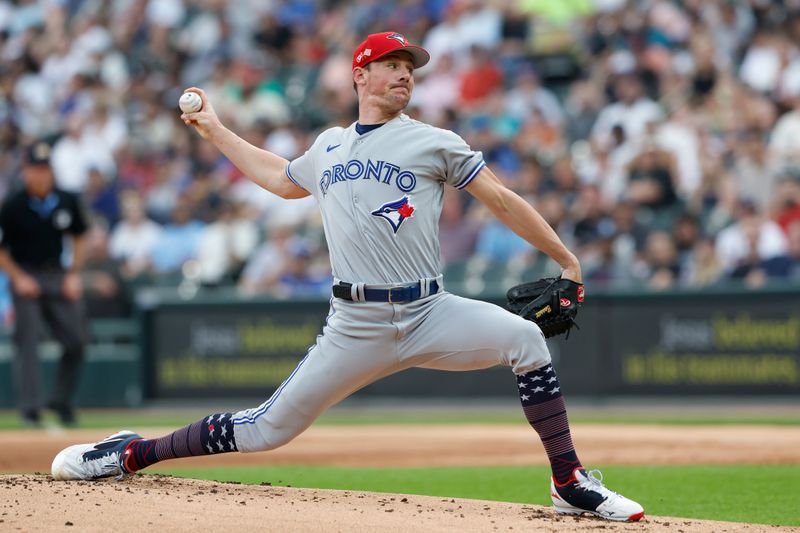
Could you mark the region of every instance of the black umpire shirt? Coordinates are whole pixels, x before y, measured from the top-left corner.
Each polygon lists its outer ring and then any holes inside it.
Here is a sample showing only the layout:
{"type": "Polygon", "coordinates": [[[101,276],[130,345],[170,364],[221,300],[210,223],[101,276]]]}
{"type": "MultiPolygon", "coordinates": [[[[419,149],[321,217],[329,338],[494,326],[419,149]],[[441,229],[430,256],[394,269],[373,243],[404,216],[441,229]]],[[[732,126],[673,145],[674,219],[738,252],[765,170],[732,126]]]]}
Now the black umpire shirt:
{"type": "Polygon", "coordinates": [[[63,234],[77,235],[87,232],[86,220],[77,195],[56,188],[44,199],[37,199],[23,189],[15,193],[11,193],[0,210],[0,245],[7,250],[13,260],[25,270],[61,268],[61,257],[63,250],[63,234]]]}

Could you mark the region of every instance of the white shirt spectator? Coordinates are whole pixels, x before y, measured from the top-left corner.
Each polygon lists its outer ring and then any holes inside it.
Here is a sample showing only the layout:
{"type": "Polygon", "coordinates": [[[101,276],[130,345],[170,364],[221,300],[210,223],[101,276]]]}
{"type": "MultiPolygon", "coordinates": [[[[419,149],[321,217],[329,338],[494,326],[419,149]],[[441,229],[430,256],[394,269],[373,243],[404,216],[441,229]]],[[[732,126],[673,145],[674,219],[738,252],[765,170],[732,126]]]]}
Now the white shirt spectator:
{"type": "Polygon", "coordinates": [[[546,121],[552,125],[560,125],[563,121],[564,114],[560,103],[555,95],[547,88],[527,83],[513,89],[505,95],[506,110],[513,116],[521,120],[526,120],[531,116],[534,110],[538,110],[546,121]]]}
{"type": "Polygon", "coordinates": [[[428,31],[422,45],[430,54],[430,59],[426,70],[432,72],[435,68],[438,62],[445,54],[449,54],[453,58],[463,57],[463,55],[467,53],[468,45],[460,39],[459,29],[457,23],[457,19],[451,13],[446,19],[428,31]]]}
{"type": "Polygon", "coordinates": [[[244,129],[249,129],[257,125],[258,122],[264,121],[272,125],[288,123],[290,116],[289,109],[283,97],[277,93],[272,91],[259,90],[243,100],[237,103],[234,109],[234,115],[237,126],[244,129]]]}
{"type": "Polygon", "coordinates": [[[702,18],[710,28],[714,40],[716,61],[718,66],[722,68],[728,68],[735,61],[741,45],[749,40],[756,22],[750,5],[745,2],[737,2],[735,6],[731,5],[723,6],[716,2],[702,2],[700,12],[702,18]],[[723,11],[727,9],[733,9],[733,17],[726,17],[723,11]]]}
{"type": "Polygon", "coordinates": [[[245,292],[250,293],[256,293],[264,291],[284,268],[285,257],[282,248],[271,242],[266,242],[256,250],[247,263],[242,273],[240,281],[240,285],[245,292]]]}
{"type": "Polygon", "coordinates": [[[27,136],[34,138],[41,137],[56,130],[57,123],[54,109],[53,92],[47,80],[42,75],[30,73],[21,76],[14,87],[13,92],[13,99],[16,104],[17,117],[18,125],[27,136]]]}
{"type": "Polygon", "coordinates": [[[781,159],[792,161],[796,161],[800,160],[800,109],[796,109],[783,115],[776,123],[769,140],[769,149],[772,156],[781,159]]]}
{"type": "MultiPolygon", "coordinates": [[[[745,229],[741,221],[724,229],[717,235],[716,248],[717,255],[724,269],[729,272],[738,266],[742,260],[746,259],[750,254],[750,247],[745,229]]],[[[758,227],[758,234],[756,248],[759,259],[764,260],[786,254],[788,249],[787,239],[780,227],[774,222],[770,220],[763,220],[758,227]]]]}
{"type": "Polygon", "coordinates": [[[101,81],[110,88],[119,91],[126,91],[130,82],[130,74],[127,60],[123,53],[116,49],[110,51],[103,56],[99,66],[99,76],[101,81]]]}
{"type": "Polygon", "coordinates": [[[626,138],[631,139],[637,138],[645,132],[647,124],[661,120],[663,115],[659,105],[646,97],[641,97],[631,105],[627,105],[622,102],[616,102],[605,107],[600,113],[592,130],[591,138],[605,147],[609,145],[611,132],[614,126],[619,125],[624,129],[626,138]]]}
{"type": "Polygon", "coordinates": [[[258,240],[258,231],[254,223],[248,220],[236,219],[230,221],[219,220],[205,227],[199,241],[196,257],[199,265],[200,275],[200,280],[206,283],[219,283],[231,270],[237,263],[243,264],[256,247],[258,240]]]}
{"type": "Polygon", "coordinates": [[[678,193],[685,198],[691,196],[701,184],[702,176],[699,154],[699,141],[695,130],[674,120],[672,120],[660,126],[656,133],[656,141],[659,146],[674,154],[678,173],[678,193]]]}
{"type": "Polygon", "coordinates": [[[216,14],[209,12],[202,12],[192,18],[190,23],[181,31],[179,39],[181,48],[195,56],[207,54],[212,51],[218,46],[222,36],[221,22],[216,14]]]}
{"type": "Polygon", "coordinates": [[[146,17],[149,25],[159,26],[173,28],[179,25],[185,17],[185,8],[182,0],[160,0],[147,2],[146,17]]]}
{"type": "Polygon", "coordinates": [[[79,56],[71,51],[68,42],[58,42],[59,49],[47,57],[42,66],[41,71],[41,75],[60,96],[64,96],[70,88],[69,85],[73,77],[81,71],[83,67],[83,62],[79,56]]]}
{"type": "Polygon", "coordinates": [[[478,46],[488,50],[493,50],[499,45],[501,38],[501,30],[502,18],[499,11],[490,5],[484,5],[480,8],[481,2],[472,2],[474,7],[466,9],[459,18],[457,26],[459,38],[463,40],[467,48],[474,46],[478,46]]]}
{"type": "Polygon", "coordinates": [[[86,124],[82,138],[84,145],[93,146],[98,145],[92,143],[100,143],[104,146],[106,150],[112,153],[121,148],[128,138],[128,127],[127,122],[123,113],[110,110],[98,113],[86,124]]]}
{"type": "Polygon", "coordinates": [[[67,134],[55,143],[51,157],[51,164],[58,187],[71,192],[79,193],[83,191],[88,181],[91,162],[84,151],[81,139],[67,134]]]}
{"type": "Polygon", "coordinates": [[[112,258],[123,263],[126,270],[135,275],[145,270],[149,264],[149,258],[155,245],[161,237],[162,227],[148,218],[134,225],[123,220],[116,225],[111,234],[109,245],[109,251],[112,258]]]}
{"type": "Polygon", "coordinates": [[[766,93],[772,91],[777,87],[781,74],[781,61],[779,53],[774,47],[763,45],[753,45],[748,50],[743,60],[739,73],[741,80],[755,90],[766,93]]]}
{"type": "Polygon", "coordinates": [[[290,201],[286,201],[279,197],[266,191],[249,180],[241,179],[231,187],[230,196],[233,201],[247,204],[256,208],[259,212],[264,214],[265,227],[270,228],[288,225],[301,225],[313,217],[319,215],[316,200],[311,196],[290,201]]]}

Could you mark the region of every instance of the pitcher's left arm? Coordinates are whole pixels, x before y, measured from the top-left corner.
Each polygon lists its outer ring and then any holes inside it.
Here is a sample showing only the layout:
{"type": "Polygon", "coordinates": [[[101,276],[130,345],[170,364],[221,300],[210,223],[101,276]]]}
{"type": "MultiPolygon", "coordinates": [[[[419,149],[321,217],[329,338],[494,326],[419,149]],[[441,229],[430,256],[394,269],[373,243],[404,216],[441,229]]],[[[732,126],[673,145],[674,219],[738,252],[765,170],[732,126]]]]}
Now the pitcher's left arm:
{"type": "Polygon", "coordinates": [[[507,188],[488,167],[484,167],[465,189],[482,203],[502,222],[513,231],[532,245],[546,254],[559,264],[562,270],[561,277],[581,283],[581,268],[577,258],[563,243],[557,234],[538,212],[535,208],[513,191],[507,188]]]}

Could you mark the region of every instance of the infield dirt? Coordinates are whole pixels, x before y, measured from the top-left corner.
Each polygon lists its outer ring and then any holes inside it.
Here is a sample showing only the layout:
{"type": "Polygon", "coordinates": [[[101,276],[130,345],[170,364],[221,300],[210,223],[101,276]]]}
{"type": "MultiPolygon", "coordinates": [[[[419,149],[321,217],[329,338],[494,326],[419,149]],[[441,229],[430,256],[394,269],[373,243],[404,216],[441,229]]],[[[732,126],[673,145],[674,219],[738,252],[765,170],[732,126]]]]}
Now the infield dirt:
{"type": "MultiPolygon", "coordinates": [[[[153,476],[132,476],[120,482],[105,480],[94,482],[53,482],[47,474],[19,474],[29,472],[48,472],[53,456],[66,445],[102,439],[108,431],[79,430],[58,432],[32,431],[0,431],[0,472],[14,473],[0,476],[0,531],[186,531],[220,527],[237,531],[340,531],[344,532],[379,531],[543,531],[564,532],[593,530],[616,531],[723,532],[798,531],[792,528],[648,516],[638,524],[619,524],[589,517],[577,518],[557,516],[551,508],[498,502],[391,494],[243,485],[153,476]]],[[[491,425],[417,426],[315,426],[282,449],[256,454],[230,454],[168,462],[169,467],[241,465],[245,464],[296,464],[375,467],[542,464],[547,460],[534,432],[522,425],[491,425]]],[[[585,464],[800,464],[800,428],[776,426],[641,426],[582,424],[574,427],[575,441],[585,464]]],[[[164,434],[164,428],[140,431],[147,438],[164,434]]]]}

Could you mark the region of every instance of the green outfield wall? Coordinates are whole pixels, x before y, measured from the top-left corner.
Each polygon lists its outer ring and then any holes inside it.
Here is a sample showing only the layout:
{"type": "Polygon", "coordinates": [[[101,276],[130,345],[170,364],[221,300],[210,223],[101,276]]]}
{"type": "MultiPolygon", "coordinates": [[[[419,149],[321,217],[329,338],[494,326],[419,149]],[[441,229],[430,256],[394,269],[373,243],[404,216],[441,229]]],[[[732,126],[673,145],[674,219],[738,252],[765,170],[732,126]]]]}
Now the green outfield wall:
{"type": "MultiPolygon", "coordinates": [[[[711,292],[592,294],[579,315],[580,329],[567,338],[550,339],[549,343],[563,386],[573,394],[600,395],[791,395],[800,394],[800,292],[727,290],[711,292]]],[[[147,395],[160,398],[190,397],[199,391],[224,395],[269,396],[312,346],[327,317],[328,301],[279,301],[200,297],[189,301],[163,294],[153,300],[144,314],[147,395]]],[[[505,396],[514,382],[508,369],[496,368],[473,372],[451,373],[414,369],[386,378],[358,392],[362,396],[505,396]]],[[[486,299],[502,306],[503,299],[486,299]]]]}
{"type": "MultiPolygon", "coordinates": [[[[142,405],[144,391],[143,380],[143,360],[140,349],[141,343],[139,322],[133,319],[96,319],[91,322],[89,327],[90,341],[86,354],[86,361],[75,398],[77,406],[118,407],[142,405]]],[[[0,409],[14,406],[15,392],[13,374],[13,362],[14,354],[9,331],[3,331],[0,335],[0,409]]],[[[60,347],[50,339],[44,339],[40,346],[43,400],[47,399],[60,354],[60,347]]]]}
{"type": "MultiPolygon", "coordinates": [[[[548,341],[563,386],[572,395],[603,396],[799,395],[800,384],[800,291],[770,290],[757,291],[731,290],[710,292],[590,294],[578,320],[580,328],[568,338],[548,341]]],[[[269,397],[314,343],[326,319],[329,302],[318,300],[279,301],[259,298],[247,299],[222,291],[182,295],[173,290],[145,290],[139,294],[136,317],[126,320],[96,320],[78,398],[80,405],[107,406],[137,405],[144,399],[190,399],[200,397],[269,397]]],[[[356,393],[361,397],[445,397],[506,396],[515,381],[507,368],[495,368],[481,371],[452,373],[413,369],[386,378],[356,393]]],[[[0,407],[13,406],[12,351],[7,333],[0,338],[0,407]]],[[[50,379],[59,350],[49,340],[41,347],[46,380],[50,379]]],[[[501,306],[501,298],[486,298],[501,306]]]]}

